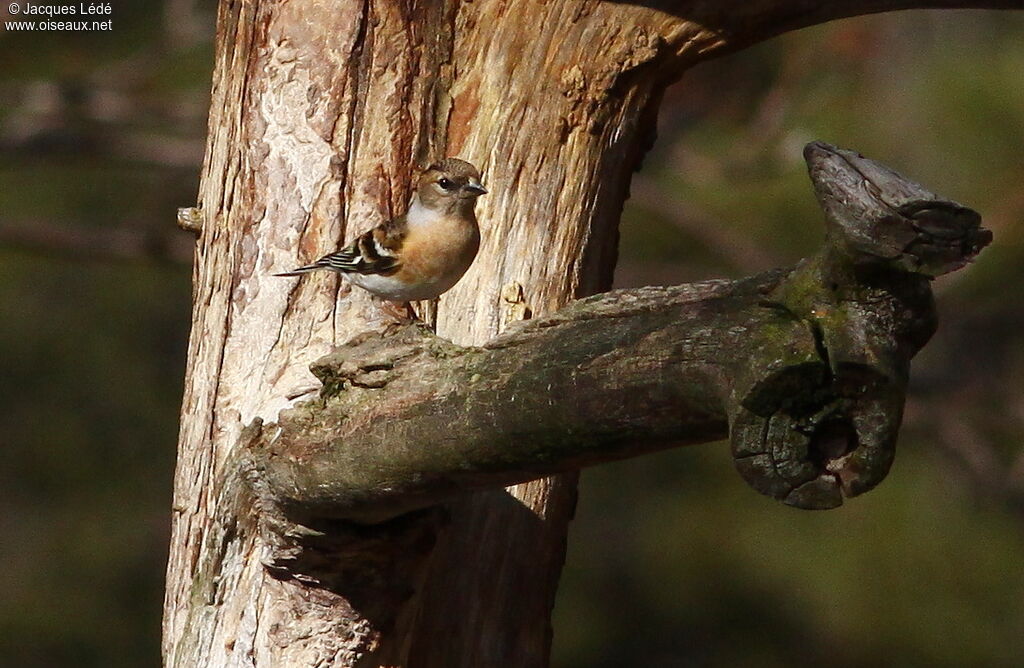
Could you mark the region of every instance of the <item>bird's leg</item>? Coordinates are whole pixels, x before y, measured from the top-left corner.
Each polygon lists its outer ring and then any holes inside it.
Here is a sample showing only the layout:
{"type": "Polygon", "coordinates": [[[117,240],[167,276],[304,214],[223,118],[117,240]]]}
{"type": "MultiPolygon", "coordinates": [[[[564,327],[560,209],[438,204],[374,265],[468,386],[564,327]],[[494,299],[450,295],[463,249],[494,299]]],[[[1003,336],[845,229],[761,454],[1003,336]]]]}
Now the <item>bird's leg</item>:
{"type": "Polygon", "coordinates": [[[417,316],[410,302],[395,302],[382,300],[381,310],[389,316],[395,319],[399,322],[403,323],[416,320],[417,316]]]}

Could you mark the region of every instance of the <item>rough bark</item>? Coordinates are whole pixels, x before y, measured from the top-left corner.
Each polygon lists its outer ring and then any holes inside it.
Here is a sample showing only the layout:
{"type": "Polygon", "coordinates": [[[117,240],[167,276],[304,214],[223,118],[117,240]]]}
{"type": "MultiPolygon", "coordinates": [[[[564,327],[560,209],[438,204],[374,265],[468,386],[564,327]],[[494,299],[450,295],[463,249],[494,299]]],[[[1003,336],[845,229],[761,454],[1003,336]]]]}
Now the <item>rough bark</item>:
{"type": "MultiPolygon", "coordinates": [[[[260,506],[239,478],[241,427],[257,418],[269,422],[316,381],[306,369],[331,348],[380,323],[378,306],[330,275],[301,282],[293,289],[269,275],[330,250],[404,207],[416,161],[458,154],[483,168],[492,191],[479,210],[485,241],[472,271],[437,306],[438,333],[460,345],[482,344],[515,319],[551,312],[573,299],[607,289],[615,253],[615,227],[629,177],[649,139],[660,88],[698,60],[799,25],[866,11],[952,4],[912,2],[607,3],[480,0],[426,3],[223,0],[220,7],[210,129],[199,200],[206,222],[197,245],[193,323],[182,417],[164,628],[164,660],[175,666],[354,664],[358,661],[423,666],[544,666],[547,661],[550,611],[574,497],[573,476],[537,481],[506,492],[483,492],[450,505],[445,519],[427,510],[428,519],[390,528],[408,555],[431,554],[398,568],[418,594],[399,614],[371,614],[336,587],[309,587],[302,579],[267,571],[261,563],[279,538],[255,522],[260,506]],[[422,522],[445,524],[435,548],[422,522]]],[[[370,560],[375,539],[357,531],[344,549],[370,560]]],[[[965,1],[957,6],[1008,7],[1018,3],[965,1]]]]}

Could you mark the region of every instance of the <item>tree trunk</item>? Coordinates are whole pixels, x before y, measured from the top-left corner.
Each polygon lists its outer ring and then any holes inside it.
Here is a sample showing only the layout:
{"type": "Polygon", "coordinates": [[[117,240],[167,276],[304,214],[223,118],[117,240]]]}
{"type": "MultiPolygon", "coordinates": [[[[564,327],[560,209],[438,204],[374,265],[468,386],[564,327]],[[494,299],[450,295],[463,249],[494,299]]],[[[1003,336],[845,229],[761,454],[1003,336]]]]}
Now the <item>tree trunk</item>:
{"type": "Polygon", "coordinates": [[[334,572],[344,579],[350,560],[385,558],[395,576],[387,595],[368,601],[265,568],[271,541],[259,522],[265,509],[242,478],[240,438],[245,425],[258,418],[268,422],[316,384],[308,366],[357,333],[382,325],[377,304],[331,274],[292,283],[270,276],[330,251],[405,207],[415,165],[447,155],[460,156],[482,168],[490,192],[477,208],[484,236],[480,253],[469,273],[436,307],[437,333],[463,346],[484,343],[512,322],[609,288],[614,263],[617,220],[632,172],[651,138],[661,88],[698,60],[798,26],[851,14],[915,6],[1021,6],[1017,1],[852,2],[636,3],[525,0],[513,4],[498,0],[415,2],[222,0],[209,131],[199,204],[205,218],[195,259],[193,324],[182,413],[164,624],[164,661],[174,666],[546,666],[550,641],[549,618],[575,496],[574,474],[538,480],[503,491],[478,492],[435,511],[350,533],[334,572]]]}

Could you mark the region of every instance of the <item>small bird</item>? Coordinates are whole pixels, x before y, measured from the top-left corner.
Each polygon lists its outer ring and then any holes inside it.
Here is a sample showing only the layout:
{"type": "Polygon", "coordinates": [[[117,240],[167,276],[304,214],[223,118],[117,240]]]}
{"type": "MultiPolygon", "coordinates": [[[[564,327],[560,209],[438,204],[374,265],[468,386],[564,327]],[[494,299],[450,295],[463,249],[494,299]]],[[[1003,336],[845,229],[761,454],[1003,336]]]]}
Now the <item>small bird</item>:
{"type": "Polygon", "coordinates": [[[447,158],[428,167],[419,177],[416,190],[407,213],[365,232],[343,249],[325,256],[313,263],[275,276],[298,276],[321,268],[344,274],[351,282],[383,300],[399,302],[433,299],[453,287],[471,265],[479,248],[480,234],[474,210],[477,198],[488,192],[481,183],[480,173],[471,163],[455,158],[447,158]]]}

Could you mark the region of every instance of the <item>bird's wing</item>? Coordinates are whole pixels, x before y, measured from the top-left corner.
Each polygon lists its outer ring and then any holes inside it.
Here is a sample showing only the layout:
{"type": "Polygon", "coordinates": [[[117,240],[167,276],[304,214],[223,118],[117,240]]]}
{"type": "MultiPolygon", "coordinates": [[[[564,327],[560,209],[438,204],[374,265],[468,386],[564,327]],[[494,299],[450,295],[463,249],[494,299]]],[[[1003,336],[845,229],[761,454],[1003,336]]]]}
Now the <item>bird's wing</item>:
{"type": "Polygon", "coordinates": [[[398,256],[407,231],[405,216],[387,222],[362,234],[346,247],[338,251],[324,256],[315,262],[288,272],[276,274],[278,276],[296,276],[320,269],[324,269],[347,273],[390,275],[398,271],[400,267],[398,256]]]}

